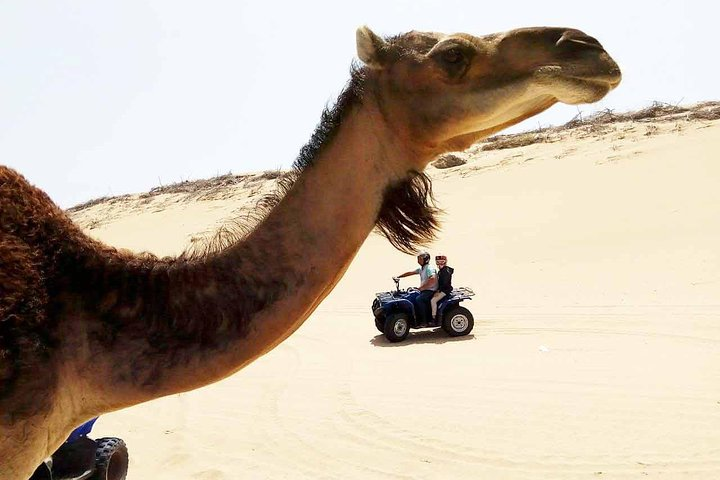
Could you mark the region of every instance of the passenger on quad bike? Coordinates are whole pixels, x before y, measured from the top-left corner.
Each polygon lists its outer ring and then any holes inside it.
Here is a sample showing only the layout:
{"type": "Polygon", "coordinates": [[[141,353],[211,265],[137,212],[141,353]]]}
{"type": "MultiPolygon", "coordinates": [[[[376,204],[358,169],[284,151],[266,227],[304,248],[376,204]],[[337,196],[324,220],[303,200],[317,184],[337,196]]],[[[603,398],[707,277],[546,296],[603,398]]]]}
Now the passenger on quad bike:
{"type": "Polygon", "coordinates": [[[436,291],[431,299],[431,319],[436,320],[438,302],[443,298],[451,293],[453,289],[452,284],[452,275],[455,270],[447,265],[447,257],[443,255],[439,255],[435,257],[436,264],[438,268],[438,290],[436,291]]]}
{"type": "Polygon", "coordinates": [[[424,251],[417,254],[417,261],[420,267],[414,270],[403,273],[393,278],[394,282],[398,279],[413,275],[420,275],[421,281],[419,288],[420,293],[415,300],[417,321],[421,325],[425,325],[429,323],[428,314],[429,314],[430,300],[438,289],[437,275],[437,271],[430,263],[430,254],[424,251]]]}

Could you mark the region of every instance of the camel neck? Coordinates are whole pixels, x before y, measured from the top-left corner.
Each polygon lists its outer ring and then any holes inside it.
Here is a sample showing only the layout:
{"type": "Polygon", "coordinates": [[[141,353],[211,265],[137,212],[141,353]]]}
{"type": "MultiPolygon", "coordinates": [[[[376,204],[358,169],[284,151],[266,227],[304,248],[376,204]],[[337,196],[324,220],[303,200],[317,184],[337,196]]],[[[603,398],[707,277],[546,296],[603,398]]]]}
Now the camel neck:
{"type": "MultiPolygon", "coordinates": [[[[107,395],[100,403],[101,410],[112,409],[199,387],[227,377],[271,349],[295,331],[309,316],[334,287],[375,225],[387,187],[402,179],[403,172],[391,170],[388,165],[410,164],[397,158],[407,154],[384,129],[381,117],[371,104],[354,105],[328,144],[318,150],[312,164],[306,168],[279,202],[247,237],[222,251],[194,260],[180,259],[124,268],[120,290],[101,299],[103,303],[87,310],[99,309],[104,323],[96,337],[106,351],[109,372],[98,371],[97,381],[107,382],[107,375],[124,387],[115,389],[122,398],[107,395]]],[[[98,370],[95,355],[94,368],[98,370]]]]}

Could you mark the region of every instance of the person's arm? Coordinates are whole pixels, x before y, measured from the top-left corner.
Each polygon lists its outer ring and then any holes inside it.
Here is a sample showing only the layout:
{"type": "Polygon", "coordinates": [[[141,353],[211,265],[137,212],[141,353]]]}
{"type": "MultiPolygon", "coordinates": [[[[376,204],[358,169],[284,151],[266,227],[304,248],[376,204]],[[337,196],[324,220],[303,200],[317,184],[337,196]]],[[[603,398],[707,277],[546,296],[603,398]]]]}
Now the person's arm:
{"type": "Polygon", "coordinates": [[[416,271],[409,271],[392,278],[403,278],[409,276],[418,274],[418,272],[416,271]]]}

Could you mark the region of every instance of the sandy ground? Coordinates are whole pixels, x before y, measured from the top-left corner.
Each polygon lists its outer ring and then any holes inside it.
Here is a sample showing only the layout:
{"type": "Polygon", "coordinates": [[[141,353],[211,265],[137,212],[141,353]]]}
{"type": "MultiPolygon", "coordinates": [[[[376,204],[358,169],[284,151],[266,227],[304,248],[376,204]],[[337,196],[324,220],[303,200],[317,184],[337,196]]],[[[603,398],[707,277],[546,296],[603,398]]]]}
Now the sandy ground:
{"type": "MultiPolygon", "coordinates": [[[[132,455],[128,479],[356,479],[379,478],[432,479],[718,479],[720,474],[720,121],[679,121],[654,124],[633,122],[612,124],[596,131],[573,129],[556,142],[476,153],[466,165],[444,170],[430,169],[439,203],[447,211],[441,237],[430,253],[445,253],[455,270],[454,285],[472,287],[477,294],[467,305],[475,315],[476,327],[470,336],[451,340],[442,331],[418,330],[401,344],[390,344],[376,331],[369,307],[376,292],[392,288],[390,277],[414,267],[414,258],[396,252],[377,234],[370,237],[342,281],[300,330],[280,346],[231,378],[200,390],[163,399],[102,417],[94,434],[124,437],[132,455]]],[[[116,246],[168,255],[177,253],[230,218],[247,202],[248,190],[242,188],[200,199],[174,194],[99,204],[72,214],[90,234],[116,246]]]]}

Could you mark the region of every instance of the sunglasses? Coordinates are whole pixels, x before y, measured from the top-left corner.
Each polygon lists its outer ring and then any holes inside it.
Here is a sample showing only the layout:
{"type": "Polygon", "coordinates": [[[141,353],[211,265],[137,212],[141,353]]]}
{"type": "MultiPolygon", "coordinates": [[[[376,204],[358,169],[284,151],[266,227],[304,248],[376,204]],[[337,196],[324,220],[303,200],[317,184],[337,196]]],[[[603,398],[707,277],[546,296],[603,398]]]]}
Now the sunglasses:
{"type": "Polygon", "coordinates": [[[444,256],[436,256],[435,258],[436,262],[441,261],[445,261],[448,259],[444,256]]]}

